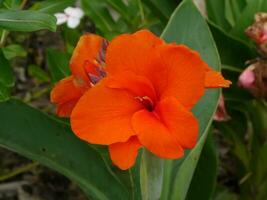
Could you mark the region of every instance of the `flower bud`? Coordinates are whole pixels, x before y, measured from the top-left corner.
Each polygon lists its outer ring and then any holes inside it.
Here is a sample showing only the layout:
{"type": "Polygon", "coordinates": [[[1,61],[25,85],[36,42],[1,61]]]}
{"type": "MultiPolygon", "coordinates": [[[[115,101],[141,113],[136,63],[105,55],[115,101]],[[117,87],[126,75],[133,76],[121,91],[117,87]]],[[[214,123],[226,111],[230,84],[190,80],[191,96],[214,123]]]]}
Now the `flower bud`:
{"type": "Polygon", "coordinates": [[[243,71],[239,77],[239,78],[238,82],[240,87],[242,87],[246,89],[250,89],[254,87],[255,77],[254,71],[252,71],[256,68],[255,67],[254,65],[251,65],[248,67],[243,71]]]}
{"type": "Polygon", "coordinates": [[[257,13],[255,16],[255,21],[252,25],[247,28],[245,32],[248,36],[249,37],[258,44],[259,52],[265,56],[267,56],[267,13],[257,13]]]}
{"type": "Polygon", "coordinates": [[[228,121],[230,118],[230,117],[227,112],[225,106],[224,98],[222,94],[220,97],[218,106],[213,118],[216,121],[220,122],[224,121],[228,121]]]}
{"type": "Polygon", "coordinates": [[[260,60],[250,65],[249,67],[245,69],[239,77],[239,80],[238,85],[248,90],[256,97],[267,99],[267,60],[260,60]]]}

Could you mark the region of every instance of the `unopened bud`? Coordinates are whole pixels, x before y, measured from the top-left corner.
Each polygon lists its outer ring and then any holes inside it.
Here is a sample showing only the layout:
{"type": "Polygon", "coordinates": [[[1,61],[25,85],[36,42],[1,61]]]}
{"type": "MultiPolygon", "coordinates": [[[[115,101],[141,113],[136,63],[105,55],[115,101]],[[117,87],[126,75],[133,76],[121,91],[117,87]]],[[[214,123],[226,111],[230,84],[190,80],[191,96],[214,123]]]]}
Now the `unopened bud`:
{"type": "Polygon", "coordinates": [[[239,82],[239,86],[247,89],[250,89],[254,87],[255,77],[254,71],[255,67],[255,65],[251,65],[245,69],[241,74],[239,77],[238,84],[239,82]]]}
{"type": "Polygon", "coordinates": [[[230,117],[227,112],[225,106],[224,98],[222,94],[220,97],[218,106],[213,118],[216,121],[220,122],[224,121],[228,121],[230,118],[230,117]]]}
{"type": "Polygon", "coordinates": [[[252,64],[247,68],[243,71],[239,78],[239,83],[238,81],[239,86],[244,88],[248,90],[256,97],[267,99],[267,60],[263,60],[263,59],[252,64]]]}
{"type": "Polygon", "coordinates": [[[248,36],[249,37],[258,44],[259,52],[265,56],[267,56],[267,13],[257,13],[255,16],[255,21],[252,25],[247,28],[245,32],[248,36]]]}

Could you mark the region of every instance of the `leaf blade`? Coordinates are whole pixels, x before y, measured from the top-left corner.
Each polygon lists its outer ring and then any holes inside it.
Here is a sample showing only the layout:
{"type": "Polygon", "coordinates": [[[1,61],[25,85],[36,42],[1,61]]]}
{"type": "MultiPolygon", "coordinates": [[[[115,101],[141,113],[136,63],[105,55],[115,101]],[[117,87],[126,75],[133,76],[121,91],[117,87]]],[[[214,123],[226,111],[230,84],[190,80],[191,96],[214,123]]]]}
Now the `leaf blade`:
{"type": "Polygon", "coordinates": [[[24,104],[17,100],[11,100],[4,103],[0,103],[0,118],[2,126],[0,132],[0,145],[6,148],[19,153],[29,158],[36,160],[41,163],[56,170],[70,178],[80,185],[91,198],[103,200],[116,199],[129,199],[129,194],[127,190],[114,175],[109,167],[105,163],[103,159],[92,146],[78,139],[74,135],[66,125],[58,122],[54,119],[24,104]],[[9,125],[12,120],[12,126],[9,125]]]}
{"type": "Polygon", "coordinates": [[[56,31],[56,19],[54,16],[47,14],[35,11],[25,10],[15,11],[11,10],[5,11],[7,10],[0,10],[0,28],[12,31],[23,31],[28,32],[40,30],[45,29],[47,29],[54,32],[56,31]]]}

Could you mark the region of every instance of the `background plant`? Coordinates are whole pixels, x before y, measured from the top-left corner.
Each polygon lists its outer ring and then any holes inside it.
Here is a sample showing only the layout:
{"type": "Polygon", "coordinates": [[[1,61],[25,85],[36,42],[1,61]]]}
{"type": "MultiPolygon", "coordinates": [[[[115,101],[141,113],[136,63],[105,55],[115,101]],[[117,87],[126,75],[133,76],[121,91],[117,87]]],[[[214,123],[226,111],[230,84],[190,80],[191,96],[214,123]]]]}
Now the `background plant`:
{"type": "Polygon", "coordinates": [[[202,16],[191,0],[178,1],[172,0],[82,0],[78,2],[74,0],[46,1],[3,0],[0,3],[0,26],[1,30],[0,51],[0,145],[34,160],[63,174],[78,184],[90,199],[159,199],[215,199],[265,199],[267,183],[266,132],[266,107],[264,99],[256,99],[248,92],[238,87],[238,77],[246,66],[246,61],[260,57],[253,42],[244,34],[244,30],[253,22],[254,14],[261,11],[267,11],[267,2],[262,0],[206,0],[206,16],[202,16]],[[214,122],[211,130],[209,128],[219,95],[217,90],[208,91],[205,96],[193,110],[200,123],[200,135],[198,144],[192,151],[188,151],[183,159],[171,161],[165,161],[154,158],[149,160],[140,154],[137,165],[128,171],[120,171],[112,165],[106,149],[100,146],[89,145],[77,139],[70,130],[68,121],[56,118],[53,114],[53,106],[48,102],[49,92],[53,84],[69,74],[68,61],[79,37],[85,32],[95,32],[109,39],[126,32],[133,32],[144,28],[150,29],[168,42],[182,43],[200,52],[203,59],[216,70],[220,70],[221,62],[224,75],[233,82],[232,88],[223,91],[230,120],[226,122],[214,122]],[[55,13],[62,12],[67,6],[80,6],[86,15],[77,29],[70,29],[66,25],[56,26],[55,13]],[[163,174],[155,180],[155,174],[163,174]]]}

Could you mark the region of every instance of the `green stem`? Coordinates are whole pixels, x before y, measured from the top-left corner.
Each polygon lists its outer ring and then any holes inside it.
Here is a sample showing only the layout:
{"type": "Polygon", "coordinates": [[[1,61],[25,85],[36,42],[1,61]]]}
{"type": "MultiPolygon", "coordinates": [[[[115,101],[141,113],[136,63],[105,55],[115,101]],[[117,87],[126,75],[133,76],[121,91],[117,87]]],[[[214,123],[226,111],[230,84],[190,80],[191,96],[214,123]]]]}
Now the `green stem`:
{"type": "Polygon", "coordinates": [[[243,72],[241,71],[243,70],[236,67],[227,65],[226,65],[222,65],[222,69],[225,70],[231,71],[239,73],[243,72]]]}
{"type": "Polygon", "coordinates": [[[26,172],[31,170],[40,164],[38,162],[34,162],[32,163],[31,163],[22,167],[19,168],[7,174],[0,176],[0,182],[7,180],[14,177],[18,175],[26,172]]]}
{"type": "Polygon", "coordinates": [[[141,190],[142,196],[142,200],[156,200],[160,199],[161,191],[162,191],[163,175],[163,167],[164,161],[161,159],[155,156],[146,150],[143,151],[140,173],[141,190]]]}
{"type": "Polygon", "coordinates": [[[27,2],[27,0],[23,0],[21,4],[20,5],[20,9],[23,9],[27,2]]]}
{"type": "Polygon", "coordinates": [[[2,32],[0,40],[0,48],[4,47],[6,40],[6,39],[8,35],[8,31],[6,30],[2,30],[2,32]]]}

